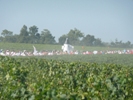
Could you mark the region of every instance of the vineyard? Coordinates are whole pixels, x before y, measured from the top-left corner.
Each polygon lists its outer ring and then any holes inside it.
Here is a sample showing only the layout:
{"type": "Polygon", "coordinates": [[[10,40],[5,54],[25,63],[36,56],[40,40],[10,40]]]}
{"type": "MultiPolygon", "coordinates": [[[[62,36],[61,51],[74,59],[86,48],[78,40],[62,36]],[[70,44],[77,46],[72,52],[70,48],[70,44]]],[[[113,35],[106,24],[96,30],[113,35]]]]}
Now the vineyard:
{"type": "MultiPolygon", "coordinates": [[[[0,42],[0,49],[7,50],[15,50],[13,51],[22,50],[33,51],[33,47],[32,46],[34,45],[37,49],[38,51],[45,50],[61,50],[61,46],[63,45],[54,45],[40,44],[32,44],[20,43],[4,43],[0,42]]],[[[83,46],[74,46],[74,49],[80,51],[87,51],[87,50],[91,51],[98,50],[98,51],[105,50],[121,50],[126,49],[124,48],[116,48],[102,47],[94,47],[84,46],[84,48],[81,47],[83,46]]],[[[132,48],[125,48],[127,49],[131,49],[132,48]]]]}
{"type": "MultiPolygon", "coordinates": [[[[96,61],[87,60],[83,62],[84,61],[72,60],[76,56],[73,56],[69,57],[65,56],[62,61],[59,56],[54,57],[58,59],[43,58],[27,57],[16,58],[6,57],[0,56],[0,99],[3,100],[16,100],[132,100],[133,98],[133,75],[132,54],[131,56],[127,56],[127,58],[123,56],[119,57],[116,54],[115,58],[117,59],[113,60],[114,58],[110,56],[111,57],[108,57],[104,56],[102,60],[95,63],[96,61]],[[108,62],[109,60],[116,61],[117,62],[108,62]],[[124,58],[125,59],[125,63],[127,64],[122,63],[124,58]],[[67,58],[71,60],[72,61],[64,60],[67,58]],[[118,58],[122,58],[121,60],[118,60],[118,58]],[[101,61],[103,60],[106,62],[105,63],[101,61]],[[128,59],[130,61],[126,62],[128,59]]],[[[93,58],[101,59],[96,56],[92,58],[95,59],[93,58]]],[[[84,59],[87,59],[86,56],[84,56],[84,59]]],[[[77,59],[79,59],[79,56],[77,56],[77,59]]]]}

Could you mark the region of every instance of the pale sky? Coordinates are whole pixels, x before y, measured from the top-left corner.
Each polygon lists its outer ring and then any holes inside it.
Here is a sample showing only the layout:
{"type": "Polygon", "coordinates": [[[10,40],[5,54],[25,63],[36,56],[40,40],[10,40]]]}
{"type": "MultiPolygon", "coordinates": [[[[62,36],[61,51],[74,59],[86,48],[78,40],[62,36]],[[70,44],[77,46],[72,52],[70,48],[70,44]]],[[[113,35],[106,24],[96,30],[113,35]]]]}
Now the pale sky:
{"type": "Polygon", "coordinates": [[[133,0],[0,0],[0,33],[5,29],[11,31],[15,34],[19,34],[22,27],[25,25],[29,28],[30,27],[34,25],[36,25],[39,29],[39,33],[44,29],[48,29],[55,38],[57,42],[58,38],[64,34],[66,34],[72,29],[76,28],[82,32],[86,35],[88,34],[93,35],[97,38],[101,38],[102,41],[107,42],[115,41],[116,37],[120,42],[121,39],[124,43],[125,42],[129,41],[133,43],[133,0]]]}

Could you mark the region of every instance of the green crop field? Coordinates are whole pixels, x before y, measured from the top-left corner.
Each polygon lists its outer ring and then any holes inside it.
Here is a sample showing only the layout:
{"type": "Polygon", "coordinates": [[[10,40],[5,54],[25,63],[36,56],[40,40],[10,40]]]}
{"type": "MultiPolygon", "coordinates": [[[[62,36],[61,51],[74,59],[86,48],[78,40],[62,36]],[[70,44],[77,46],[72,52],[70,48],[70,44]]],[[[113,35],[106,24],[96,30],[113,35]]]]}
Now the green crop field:
{"type": "MultiPolygon", "coordinates": [[[[39,44],[32,44],[20,43],[1,43],[0,41],[0,49],[7,50],[7,49],[10,50],[22,50],[33,51],[33,47],[32,46],[34,45],[37,49],[38,51],[47,50],[61,50],[61,46],[63,45],[53,45],[39,44]]],[[[84,51],[88,51],[86,50],[90,51],[99,50],[97,51],[104,50],[118,50],[129,49],[127,48],[117,48],[103,47],[92,47],[82,46],[84,47],[80,46],[74,46],[74,50],[84,51]]]]}
{"type": "Polygon", "coordinates": [[[122,65],[131,66],[133,67],[133,60],[132,62],[133,58],[133,55],[131,54],[132,55],[128,54],[120,54],[122,55],[118,54],[98,54],[100,55],[96,54],[98,55],[59,55],[47,56],[37,57],[35,58],[47,59],[51,60],[50,59],[61,61],[64,60],[62,61],[73,62],[85,62],[96,63],[101,64],[105,63],[110,64],[118,64],[122,65]]]}
{"type": "MultiPolygon", "coordinates": [[[[10,97],[10,100],[132,100],[133,98],[133,75],[132,56],[129,56],[129,58],[125,57],[126,58],[118,57],[119,58],[125,59],[125,63],[127,63],[127,65],[126,65],[121,61],[123,60],[114,60],[111,58],[99,60],[101,61],[105,61],[105,63],[96,63],[97,59],[96,61],[91,63],[91,61],[86,62],[74,61],[69,61],[69,62],[62,60],[56,60],[48,59],[33,57],[23,57],[19,58],[5,57],[0,56],[0,99],[3,100],[8,100],[10,97]],[[111,64],[109,60],[114,61],[116,61],[111,64]],[[114,63],[119,63],[120,64],[116,64],[114,63]],[[129,60],[131,61],[126,61],[129,60]]],[[[71,60],[74,59],[73,57],[71,60]]],[[[89,60],[89,55],[88,58],[89,60]]]]}
{"type": "MultiPolygon", "coordinates": [[[[82,55],[63,55],[43,56],[35,57],[37,56],[27,57],[16,57],[0,56],[0,100],[14,100],[133,100],[133,61],[132,63],[133,55],[131,54],[108,54],[86,55],[82,55]]],[[[4,43],[6,44],[1,43],[0,46],[3,50],[9,49],[10,50],[33,50],[32,46],[33,44],[20,44],[4,43]]],[[[36,48],[39,50],[50,50],[55,49],[60,50],[62,45],[45,45],[35,44],[36,48]]],[[[110,48],[102,47],[104,48],[96,47],[84,47],[84,50],[104,50],[109,49],[116,50],[120,48],[110,48]]],[[[78,50],[82,50],[82,46],[77,46],[76,49],[78,50]]]]}

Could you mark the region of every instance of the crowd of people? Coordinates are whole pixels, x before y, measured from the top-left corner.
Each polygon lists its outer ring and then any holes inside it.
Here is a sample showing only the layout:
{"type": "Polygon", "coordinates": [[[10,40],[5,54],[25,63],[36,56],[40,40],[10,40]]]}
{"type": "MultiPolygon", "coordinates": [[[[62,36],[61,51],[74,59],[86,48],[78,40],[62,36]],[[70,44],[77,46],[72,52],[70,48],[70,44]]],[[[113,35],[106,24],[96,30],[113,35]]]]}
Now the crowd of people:
{"type": "Polygon", "coordinates": [[[0,55],[5,56],[38,56],[53,55],[67,55],[65,54],[72,55],[82,55],[80,54],[84,55],[97,54],[133,54],[133,49],[127,50],[116,50],[112,51],[114,50],[106,51],[96,51],[98,50],[92,51],[79,51],[75,50],[68,53],[66,52],[61,51],[63,50],[58,51],[60,50],[54,50],[50,51],[46,50],[42,51],[33,51],[35,50],[31,51],[24,50],[22,51],[18,51],[4,50],[1,49],[0,51],[0,55]]]}

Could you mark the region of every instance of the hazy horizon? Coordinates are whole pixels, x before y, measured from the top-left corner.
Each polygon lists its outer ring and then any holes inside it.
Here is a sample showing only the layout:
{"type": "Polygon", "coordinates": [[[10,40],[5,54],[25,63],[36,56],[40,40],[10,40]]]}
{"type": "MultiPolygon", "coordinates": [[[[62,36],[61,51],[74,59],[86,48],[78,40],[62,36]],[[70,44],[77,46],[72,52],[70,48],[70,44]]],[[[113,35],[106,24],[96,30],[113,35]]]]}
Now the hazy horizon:
{"type": "Polygon", "coordinates": [[[115,41],[115,39],[118,39],[118,41],[123,40],[121,41],[125,42],[129,41],[133,43],[133,0],[81,0],[37,0],[5,0],[0,0],[0,10],[1,14],[0,17],[1,21],[0,28],[0,32],[1,32],[5,29],[11,31],[15,34],[19,34],[22,27],[25,25],[29,28],[30,27],[34,25],[36,25],[39,29],[39,33],[44,29],[46,29],[50,30],[51,34],[56,37],[55,38],[58,42],[58,38],[64,34],[66,34],[72,29],[76,28],[82,32],[86,35],[88,34],[93,35],[96,37],[94,38],[99,38],[104,42],[108,42],[115,41]]]}

